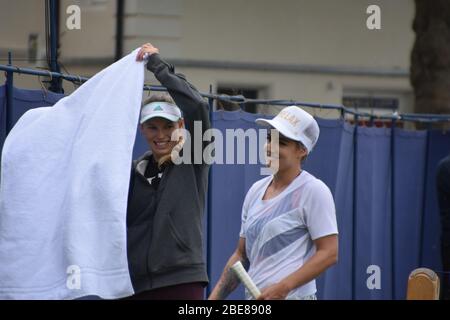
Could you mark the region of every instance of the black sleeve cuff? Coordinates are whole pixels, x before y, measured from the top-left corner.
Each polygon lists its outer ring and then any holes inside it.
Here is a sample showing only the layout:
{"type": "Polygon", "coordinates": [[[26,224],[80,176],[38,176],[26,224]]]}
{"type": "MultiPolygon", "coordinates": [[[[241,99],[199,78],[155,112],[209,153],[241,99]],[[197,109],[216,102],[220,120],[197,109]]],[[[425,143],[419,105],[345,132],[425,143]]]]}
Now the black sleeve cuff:
{"type": "Polygon", "coordinates": [[[163,60],[161,58],[159,54],[157,53],[155,53],[151,55],[150,56],[148,59],[147,66],[146,64],[147,69],[153,73],[154,73],[160,69],[162,67],[166,66],[170,69],[169,70],[173,72],[174,71],[174,67],[163,60]]]}

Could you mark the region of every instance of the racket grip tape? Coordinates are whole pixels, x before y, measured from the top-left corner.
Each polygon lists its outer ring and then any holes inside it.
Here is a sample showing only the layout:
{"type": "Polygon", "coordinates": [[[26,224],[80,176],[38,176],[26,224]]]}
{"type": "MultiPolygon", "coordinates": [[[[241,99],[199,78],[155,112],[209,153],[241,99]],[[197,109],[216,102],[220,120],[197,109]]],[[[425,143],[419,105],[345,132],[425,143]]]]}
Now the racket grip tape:
{"type": "Polygon", "coordinates": [[[231,268],[236,275],[244,285],[253,297],[256,300],[261,293],[252,280],[244,268],[240,260],[234,264],[231,268]]]}

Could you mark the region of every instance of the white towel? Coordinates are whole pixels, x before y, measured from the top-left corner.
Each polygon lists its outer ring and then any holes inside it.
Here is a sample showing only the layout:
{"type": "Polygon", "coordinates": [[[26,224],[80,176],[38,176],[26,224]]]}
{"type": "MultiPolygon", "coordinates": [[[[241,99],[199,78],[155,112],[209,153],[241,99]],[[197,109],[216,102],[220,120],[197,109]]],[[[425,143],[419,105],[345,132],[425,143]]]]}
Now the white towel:
{"type": "Polygon", "coordinates": [[[0,299],[71,299],[94,294],[108,300],[131,295],[133,291],[129,275],[126,250],[126,212],[132,154],[141,102],[144,79],[144,63],[135,61],[137,50],[98,73],[69,96],[63,98],[52,107],[37,108],[24,113],[6,139],[2,153],[0,195],[0,299]]]}

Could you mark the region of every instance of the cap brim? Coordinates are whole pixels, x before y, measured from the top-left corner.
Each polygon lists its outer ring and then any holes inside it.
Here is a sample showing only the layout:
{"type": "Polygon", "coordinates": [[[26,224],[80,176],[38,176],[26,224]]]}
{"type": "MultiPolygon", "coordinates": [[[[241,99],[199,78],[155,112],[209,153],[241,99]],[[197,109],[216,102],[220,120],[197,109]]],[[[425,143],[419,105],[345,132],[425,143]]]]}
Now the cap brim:
{"type": "Polygon", "coordinates": [[[264,119],[263,118],[259,118],[254,121],[259,125],[264,126],[269,126],[274,128],[278,131],[284,136],[292,140],[300,142],[300,140],[296,138],[296,137],[292,135],[279,123],[277,121],[264,119]]]}
{"type": "Polygon", "coordinates": [[[174,115],[160,113],[158,114],[152,114],[148,115],[140,120],[140,124],[142,124],[147,121],[153,118],[163,118],[173,122],[175,122],[181,119],[181,118],[174,115]]]}

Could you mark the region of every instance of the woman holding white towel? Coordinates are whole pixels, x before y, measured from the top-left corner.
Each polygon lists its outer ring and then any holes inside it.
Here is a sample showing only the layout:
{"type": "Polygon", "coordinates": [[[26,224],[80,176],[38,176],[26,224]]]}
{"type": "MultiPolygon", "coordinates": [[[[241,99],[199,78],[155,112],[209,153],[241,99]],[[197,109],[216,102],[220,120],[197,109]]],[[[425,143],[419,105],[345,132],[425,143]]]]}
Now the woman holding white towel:
{"type": "MultiPolygon", "coordinates": [[[[191,135],[191,139],[195,139],[194,122],[202,126],[201,134],[210,127],[208,105],[196,89],[181,75],[174,72],[174,67],[161,59],[158,48],[148,43],[142,46],[136,59],[141,62],[148,55],[147,69],[152,72],[162,85],[168,89],[168,94],[156,94],[144,102],[141,112],[140,123],[141,132],[149,144],[149,150],[138,160],[133,162],[130,185],[127,215],[127,231],[129,270],[135,293],[130,299],[204,299],[204,288],[208,281],[202,245],[202,226],[205,198],[207,187],[209,165],[203,162],[196,164],[183,163],[174,165],[170,154],[175,146],[181,147],[179,140],[172,141],[172,133],[177,129],[186,128],[191,135]]],[[[184,148],[182,152],[192,152],[191,159],[198,158],[193,151],[184,148]]]]}

